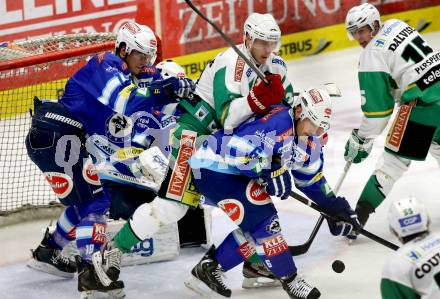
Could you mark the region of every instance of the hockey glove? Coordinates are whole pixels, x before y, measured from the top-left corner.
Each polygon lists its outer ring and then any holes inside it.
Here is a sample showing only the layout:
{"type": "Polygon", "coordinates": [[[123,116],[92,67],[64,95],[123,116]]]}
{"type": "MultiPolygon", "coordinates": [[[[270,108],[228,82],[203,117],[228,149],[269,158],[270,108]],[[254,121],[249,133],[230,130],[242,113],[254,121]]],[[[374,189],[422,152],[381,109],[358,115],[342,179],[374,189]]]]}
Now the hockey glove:
{"type": "Polygon", "coordinates": [[[337,197],[335,202],[330,206],[324,209],[326,213],[335,218],[335,219],[327,217],[328,226],[331,233],[336,236],[345,236],[349,239],[356,239],[357,235],[354,233],[354,229],[358,229],[362,228],[358,220],[355,212],[351,208],[349,204],[344,197],[337,197]]]}
{"type": "Polygon", "coordinates": [[[373,139],[368,138],[364,138],[358,135],[358,129],[353,129],[350,137],[346,143],[345,147],[344,158],[347,161],[351,161],[356,164],[361,162],[367,158],[372,149],[373,143],[373,139]]]}
{"type": "Polygon", "coordinates": [[[193,81],[188,78],[184,78],[170,77],[163,80],[158,80],[151,82],[149,86],[155,94],[164,94],[167,98],[172,99],[177,97],[182,98],[188,97],[190,93],[195,90],[195,85],[193,81]]]}
{"type": "Polygon", "coordinates": [[[279,169],[265,173],[264,173],[262,177],[266,186],[266,190],[270,196],[274,196],[281,197],[282,199],[286,199],[292,189],[292,182],[293,178],[290,170],[283,167],[280,167],[279,169]]]}
{"type": "Polygon", "coordinates": [[[285,92],[284,88],[282,84],[280,75],[276,74],[270,74],[265,77],[269,83],[267,84],[261,81],[257,84],[253,86],[247,97],[248,102],[251,109],[254,113],[259,114],[263,114],[267,112],[272,105],[279,103],[284,99],[285,92]]]}
{"type": "Polygon", "coordinates": [[[187,78],[179,78],[179,82],[178,80],[179,85],[177,90],[176,91],[176,95],[180,98],[187,98],[195,89],[195,84],[191,79],[187,78]]]}

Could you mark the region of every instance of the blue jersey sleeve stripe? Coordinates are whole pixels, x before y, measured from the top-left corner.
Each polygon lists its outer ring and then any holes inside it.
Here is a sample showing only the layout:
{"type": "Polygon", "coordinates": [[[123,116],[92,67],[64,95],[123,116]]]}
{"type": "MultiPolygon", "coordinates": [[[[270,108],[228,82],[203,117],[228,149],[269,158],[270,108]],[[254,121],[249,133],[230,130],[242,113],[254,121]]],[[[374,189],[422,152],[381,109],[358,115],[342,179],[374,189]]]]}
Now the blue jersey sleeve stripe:
{"type": "Polygon", "coordinates": [[[113,78],[109,80],[103,90],[101,95],[98,99],[98,101],[105,105],[109,105],[110,99],[112,95],[113,95],[115,91],[121,84],[119,77],[113,77],[113,78]]]}
{"type": "Polygon", "coordinates": [[[124,114],[125,114],[126,106],[127,106],[127,102],[129,99],[124,96],[123,96],[120,94],[119,93],[115,101],[113,110],[119,113],[124,114]]]}

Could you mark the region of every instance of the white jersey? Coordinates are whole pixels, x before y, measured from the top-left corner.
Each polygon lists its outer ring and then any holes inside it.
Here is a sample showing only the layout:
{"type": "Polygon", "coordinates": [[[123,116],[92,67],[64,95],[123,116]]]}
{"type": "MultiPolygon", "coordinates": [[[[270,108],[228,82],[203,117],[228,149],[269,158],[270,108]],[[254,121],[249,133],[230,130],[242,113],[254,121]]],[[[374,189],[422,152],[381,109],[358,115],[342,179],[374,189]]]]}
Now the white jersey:
{"type": "Polygon", "coordinates": [[[433,233],[413,240],[402,246],[390,260],[385,265],[382,272],[381,288],[382,298],[391,299],[421,298],[422,299],[436,299],[440,298],[440,233],[433,233]]]}
{"type": "MultiPolygon", "coordinates": [[[[250,90],[257,81],[257,75],[233,49],[231,48],[219,54],[208,64],[197,82],[195,93],[215,110],[217,119],[222,126],[226,129],[233,129],[247,119],[253,114],[247,100],[247,96],[250,90]]],[[[285,62],[281,57],[271,53],[265,64],[259,67],[262,72],[267,72],[280,75],[285,89],[285,101],[289,104],[293,103],[293,88],[287,76],[287,71],[285,62]]],[[[237,47],[244,53],[248,53],[243,44],[237,47]]]]}
{"type": "Polygon", "coordinates": [[[389,118],[393,111],[396,100],[406,102],[418,98],[427,103],[439,100],[438,93],[432,88],[440,79],[440,53],[429,46],[417,31],[404,22],[396,19],[392,19],[385,22],[382,27],[361,53],[359,64],[359,82],[362,100],[362,110],[364,114],[364,118],[358,134],[363,137],[372,138],[380,134],[385,127],[389,118]]]}

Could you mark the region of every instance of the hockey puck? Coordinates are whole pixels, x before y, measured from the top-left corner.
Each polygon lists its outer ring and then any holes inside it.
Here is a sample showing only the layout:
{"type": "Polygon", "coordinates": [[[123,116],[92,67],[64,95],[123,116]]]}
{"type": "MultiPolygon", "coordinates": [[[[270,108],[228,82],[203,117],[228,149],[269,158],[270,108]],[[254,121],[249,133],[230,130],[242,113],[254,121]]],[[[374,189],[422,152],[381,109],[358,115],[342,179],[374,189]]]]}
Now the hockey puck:
{"type": "Polygon", "coordinates": [[[334,271],[334,272],[338,273],[342,273],[345,269],[345,264],[343,262],[339,260],[335,260],[332,264],[332,268],[334,271]]]}

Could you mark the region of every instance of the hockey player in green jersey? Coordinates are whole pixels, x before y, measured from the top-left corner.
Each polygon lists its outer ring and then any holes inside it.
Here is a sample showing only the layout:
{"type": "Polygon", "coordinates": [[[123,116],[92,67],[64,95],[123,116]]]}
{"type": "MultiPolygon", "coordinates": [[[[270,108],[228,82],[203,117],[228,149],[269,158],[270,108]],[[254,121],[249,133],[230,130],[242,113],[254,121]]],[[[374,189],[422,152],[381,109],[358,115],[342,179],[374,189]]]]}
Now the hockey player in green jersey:
{"type": "Polygon", "coordinates": [[[440,298],[440,233],[429,233],[429,217],[427,210],[423,204],[414,198],[405,198],[397,200],[391,204],[388,215],[389,224],[391,229],[404,245],[389,259],[382,270],[381,289],[381,294],[383,299],[428,299],[440,298]]]}
{"type": "Polygon", "coordinates": [[[206,67],[197,82],[194,97],[180,101],[180,107],[183,111],[178,122],[180,127],[173,133],[172,144],[173,149],[171,165],[172,170],[169,174],[168,181],[163,191],[166,197],[191,205],[197,205],[198,199],[187,195],[184,191],[189,189],[181,186],[190,186],[190,173],[187,161],[189,157],[185,157],[185,151],[184,141],[196,139],[198,144],[203,138],[197,137],[210,134],[220,128],[233,129],[253,115],[266,113],[271,105],[279,103],[283,101],[288,104],[293,103],[293,88],[287,76],[286,64],[282,58],[275,54],[279,49],[281,41],[281,31],[272,15],[253,13],[247,19],[244,25],[243,44],[237,46],[266,76],[267,84],[258,79],[257,75],[232,48],[218,54],[206,67]],[[186,169],[183,175],[176,175],[181,169],[186,169]],[[185,182],[180,181],[181,177],[187,178],[185,182]]]}
{"type": "Polygon", "coordinates": [[[344,160],[360,163],[367,157],[372,148],[374,138],[381,134],[391,117],[396,101],[399,109],[386,140],[385,150],[374,171],[365,186],[357,203],[356,210],[360,222],[364,225],[369,217],[388,195],[394,184],[408,168],[412,160],[425,160],[428,150],[440,164],[440,117],[440,53],[430,47],[417,31],[404,22],[396,19],[391,19],[381,24],[379,12],[372,4],[366,3],[349,9],[346,18],[346,28],[350,39],[355,39],[363,49],[360,58],[358,76],[361,94],[361,107],[364,115],[360,127],[353,130],[345,146],[344,160]]]}

